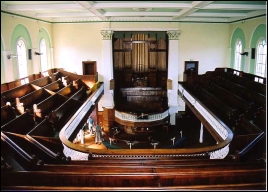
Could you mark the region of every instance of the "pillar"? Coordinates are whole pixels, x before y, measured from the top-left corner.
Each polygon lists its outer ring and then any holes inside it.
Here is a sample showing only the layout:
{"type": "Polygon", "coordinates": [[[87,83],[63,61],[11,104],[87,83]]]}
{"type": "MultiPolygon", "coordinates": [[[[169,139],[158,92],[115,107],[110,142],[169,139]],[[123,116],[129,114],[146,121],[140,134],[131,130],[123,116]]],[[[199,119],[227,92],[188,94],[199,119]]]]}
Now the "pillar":
{"type": "Polygon", "coordinates": [[[178,111],[179,110],[178,97],[178,92],[177,94],[178,86],[178,82],[179,66],[179,62],[178,64],[179,58],[179,39],[180,31],[178,30],[172,30],[167,32],[169,40],[168,65],[168,79],[172,80],[172,84],[171,89],[167,89],[168,96],[168,100],[170,119],[170,123],[171,125],[175,125],[175,115],[178,111]]]}
{"type": "Polygon", "coordinates": [[[102,107],[111,108],[115,107],[114,106],[113,90],[110,90],[110,80],[113,79],[113,68],[112,45],[112,41],[113,31],[109,30],[102,30],[101,33],[103,35],[102,48],[103,49],[102,56],[102,69],[100,73],[100,75],[102,75],[104,86],[104,94],[100,102],[102,103],[102,107]]]}

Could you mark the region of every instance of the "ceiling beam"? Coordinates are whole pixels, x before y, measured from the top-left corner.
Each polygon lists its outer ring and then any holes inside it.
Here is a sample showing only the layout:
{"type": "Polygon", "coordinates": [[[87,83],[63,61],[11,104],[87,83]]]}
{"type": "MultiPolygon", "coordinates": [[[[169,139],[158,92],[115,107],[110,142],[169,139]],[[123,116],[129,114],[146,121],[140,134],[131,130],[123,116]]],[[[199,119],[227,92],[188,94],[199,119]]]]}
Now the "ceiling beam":
{"type": "Polygon", "coordinates": [[[13,11],[25,11],[30,10],[28,11],[45,10],[58,10],[75,9],[82,9],[82,7],[76,4],[53,4],[53,0],[51,3],[52,4],[34,4],[24,5],[26,4],[20,5],[8,5],[7,8],[8,10],[13,11]]]}
{"type": "Polygon", "coordinates": [[[213,2],[215,1],[194,1],[193,0],[192,5],[190,8],[186,8],[179,12],[179,16],[174,17],[173,20],[176,20],[181,19],[185,17],[190,15],[191,14],[204,7],[212,3],[213,2]]]}
{"type": "Polygon", "coordinates": [[[133,1],[129,3],[122,2],[114,3],[102,3],[104,2],[99,3],[95,3],[94,6],[96,9],[119,8],[171,8],[176,9],[176,8],[180,9],[185,8],[190,8],[191,6],[191,4],[189,3],[166,3],[163,1],[162,3],[152,2],[146,3],[148,2],[137,2],[133,1]]]}
{"type": "Polygon", "coordinates": [[[222,9],[229,10],[266,10],[266,6],[264,5],[253,5],[237,4],[211,4],[204,7],[207,9],[213,9],[224,10],[222,9]]]}
{"type": "Polygon", "coordinates": [[[76,3],[85,8],[96,16],[104,20],[105,20],[107,19],[108,18],[103,15],[104,13],[104,12],[95,8],[95,3],[92,1],[75,1],[76,3]]]}
{"type": "Polygon", "coordinates": [[[75,13],[42,13],[36,14],[36,17],[41,18],[56,17],[89,17],[96,16],[95,14],[88,12],[77,13],[73,12],[75,13]]]}

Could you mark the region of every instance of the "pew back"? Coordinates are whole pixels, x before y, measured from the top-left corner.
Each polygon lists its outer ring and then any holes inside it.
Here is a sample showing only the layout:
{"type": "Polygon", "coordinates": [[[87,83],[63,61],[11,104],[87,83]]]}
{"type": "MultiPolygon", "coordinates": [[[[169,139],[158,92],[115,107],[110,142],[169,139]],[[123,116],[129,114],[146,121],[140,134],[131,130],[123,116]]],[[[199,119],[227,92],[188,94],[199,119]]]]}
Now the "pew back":
{"type": "Polygon", "coordinates": [[[17,98],[18,98],[22,97],[39,89],[40,89],[40,88],[34,85],[30,84],[27,84],[20,86],[13,89],[11,89],[5,92],[1,93],[1,97],[3,98],[5,103],[7,102],[11,102],[9,103],[14,104],[16,99],[17,98]]]}

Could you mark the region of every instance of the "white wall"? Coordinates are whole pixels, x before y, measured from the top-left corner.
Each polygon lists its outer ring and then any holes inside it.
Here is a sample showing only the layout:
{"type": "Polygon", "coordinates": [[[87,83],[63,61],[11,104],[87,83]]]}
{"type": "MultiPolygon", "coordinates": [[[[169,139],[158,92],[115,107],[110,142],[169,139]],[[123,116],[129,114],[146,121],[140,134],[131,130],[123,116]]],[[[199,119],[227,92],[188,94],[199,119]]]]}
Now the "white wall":
{"type": "Polygon", "coordinates": [[[73,72],[77,72],[75,73],[83,75],[82,66],[82,61],[86,61],[89,60],[93,61],[97,61],[97,71],[99,72],[100,68],[102,64],[102,36],[100,32],[102,28],[103,23],[84,23],[80,24],[53,24],[53,28],[54,56],[54,64],[56,68],[64,68],[68,71],[73,72]]]}
{"type": "Polygon", "coordinates": [[[179,62],[178,60],[179,68],[179,80],[183,80],[184,62],[193,59],[199,61],[199,74],[202,74],[209,70],[213,70],[217,67],[228,67],[228,57],[227,59],[229,40],[229,24],[185,24],[156,22],[152,23],[137,22],[131,23],[120,22],[118,23],[93,23],[71,24],[53,24],[54,56],[54,61],[55,67],[64,67],[69,71],[73,71],[82,74],[82,62],[88,59],[97,61],[98,71],[101,75],[102,61],[102,36],[100,32],[101,30],[105,29],[117,31],[145,31],[149,30],[151,31],[155,30],[159,31],[170,30],[180,30],[181,34],[179,38],[179,62]]]}
{"type": "MultiPolygon", "coordinates": [[[[53,46],[53,42],[51,36],[51,31],[52,25],[49,23],[26,18],[17,16],[13,16],[9,14],[3,13],[1,13],[1,40],[4,45],[4,49],[2,53],[1,52],[1,57],[5,57],[2,64],[2,60],[1,63],[1,69],[5,69],[1,71],[1,84],[12,81],[14,81],[16,76],[14,73],[13,66],[14,60],[10,60],[6,59],[7,54],[11,54],[11,53],[15,54],[12,51],[12,47],[11,43],[12,39],[12,35],[16,26],[20,24],[24,26],[27,30],[30,36],[31,41],[32,45],[32,52],[35,51],[39,50],[39,43],[38,37],[39,29],[43,28],[47,32],[53,46]]],[[[38,69],[39,69],[40,63],[40,57],[36,58],[34,57],[38,57],[33,54],[32,55],[33,59],[31,60],[27,60],[28,64],[28,71],[31,75],[32,74],[40,72],[38,69]]],[[[16,31],[17,34],[20,31],[16,31]]]]}
{"type": "MultiPolygon", "coordinates": [[[[217,67],[228,67],[228,57],[227,59],[228,54],[229,38],[230,38],[229,33],[229,24],[190,24],[184,23],[180,25],[181,33],[179,43],[179,63],[181,66],[182,73],[184,70],[184,61],[190,61],[191,59],[195,61],[199,61],[199,69],[198,73],[203,74],[207,71],[213,71],[217,67]]],[[[179,72],[179,80],[183,80],[183,74],[179,72]]]]}
{"type": "MultiPolygon", "coordinates": [[[[74,72],[78,74],[82,74],[82,61],[91,60],[97,62],[97,70],[99,73],[99,79],[102,80],[102,70],[105,70],[105,66],[102,62],[102,54],[103,47],[101,30],[128,31],[157,31],[180,30],[181,33],[179,39],[178,58],[179,72],[178,77],[179,81],[183,80],[184,62],[191,59],[199,61],[199,74],[203,74],[207,71],[213,70],[217,67],[229,67],[229,47],[232,31],[237,27],[242,26],[241,22],[230,24],[189,23],[167,22],[110,22],[74,23],[69,24],[59,23],[53,24],[41,22],[38,25],[36,20],[18,17],[14,18],[8,14],[1,13],[1,35],[5,50],[3,51],[10,51],[11,47],[11,38],[12,32],[17,24],[23,24],[28,30],[32,39],[33,48],[38,48],[40,42],[37,42],[38,28],[46,28],[52,41],[54,64],[54,68],[62,67],[69,71],[74,72]]],[[[261,22],[266,21],[266,18],[249,20],[244,23],[242,29],[246,31],[246,39],[250,38],[250,34],[261,22]]],[[[1,65],[6,65],[5,63],[1,63],[1,65]]]]}

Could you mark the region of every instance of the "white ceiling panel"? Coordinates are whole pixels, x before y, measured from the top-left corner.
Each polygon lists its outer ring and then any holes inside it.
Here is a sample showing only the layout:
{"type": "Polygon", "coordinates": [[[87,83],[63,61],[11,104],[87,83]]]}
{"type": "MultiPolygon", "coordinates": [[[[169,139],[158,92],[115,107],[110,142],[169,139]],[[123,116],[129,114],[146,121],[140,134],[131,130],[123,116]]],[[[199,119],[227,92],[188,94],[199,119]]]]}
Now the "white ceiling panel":
{"type": "Polygon", "coordinates": [[[5,13],[13,14],[17,16],[24,16],[53,23],[56,22],[69,22],[112,21],[159,21],[182,22],[213,22],[228,23],[257,17],[266,16],[266,1],[1,1],[1,11],[5,13]]]}

